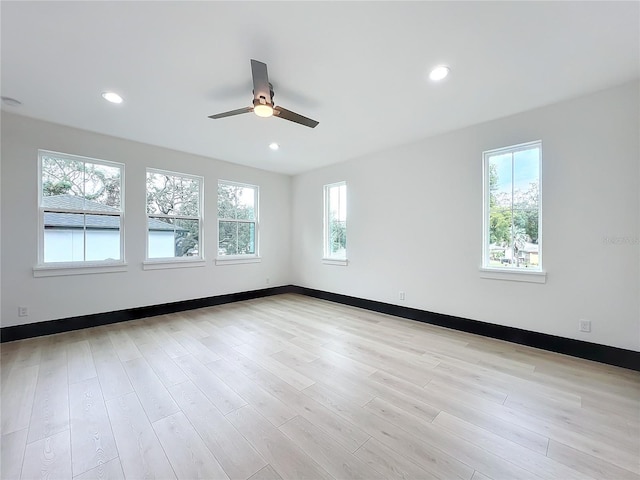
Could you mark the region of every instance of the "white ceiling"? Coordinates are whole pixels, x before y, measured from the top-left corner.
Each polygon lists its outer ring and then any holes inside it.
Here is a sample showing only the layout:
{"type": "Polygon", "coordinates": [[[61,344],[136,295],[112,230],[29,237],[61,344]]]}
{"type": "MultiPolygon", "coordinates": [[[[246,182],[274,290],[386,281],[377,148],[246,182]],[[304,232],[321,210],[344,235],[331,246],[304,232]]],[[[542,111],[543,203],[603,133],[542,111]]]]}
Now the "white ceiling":
{"type": "Polygon", "coordinates": [[[640,3],[636,2],[144,2],[1,2],[1,94],[21,100],[22,107],[1,106],[7,111],[88,130],[283,173],[294,174],[461,127],[509,115],[640,78],[640,3]],[[315,130],[275,118],[263,119],[250,114],[217,120],[207,119],[208,115],[251,105],[251,57],[267,63],[276,104],[321,122],[315,130]],[[451,66],[451,77],[438,85],[426,79],[430,67],[443,63],[451,66]],[[99,96],[104,90],[117,91],[126,102],[116,107],[99,96]],[[282,144],[276,153],[267,148],[272,141],[282,144]]]}

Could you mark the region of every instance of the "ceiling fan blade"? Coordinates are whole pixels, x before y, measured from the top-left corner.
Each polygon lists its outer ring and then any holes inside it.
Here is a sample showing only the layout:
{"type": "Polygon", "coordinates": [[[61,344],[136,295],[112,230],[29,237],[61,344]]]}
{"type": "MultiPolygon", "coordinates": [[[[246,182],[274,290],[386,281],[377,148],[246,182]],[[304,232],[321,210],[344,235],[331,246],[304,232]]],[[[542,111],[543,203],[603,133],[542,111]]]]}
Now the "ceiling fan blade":
{"type": "Polygon", "coordinates": [[[279,106],[274,107],[274,116],[300,124],[311,128],[315,128],[319,123],[319,122],[303,116],[289,110],[283,108],[279,106]]]}
{"type": "Polygon", "coordinates": [[[246,107],[244,108],[238,109],[226,112],[213,115],[211,115],[207,118],[215,119],[224,118],[226,117],[238,115],[251,112],[253,111],[253,107],[246,107]]]}
{"type": "Polygon", "coordinates": [[[251,63],[253,83],[254,99],[258,99],[263,96],[267,104],[272,105],[271,94],[271,90],[268,78],[267,69],[267,64],[251,59],[251,63]]]}

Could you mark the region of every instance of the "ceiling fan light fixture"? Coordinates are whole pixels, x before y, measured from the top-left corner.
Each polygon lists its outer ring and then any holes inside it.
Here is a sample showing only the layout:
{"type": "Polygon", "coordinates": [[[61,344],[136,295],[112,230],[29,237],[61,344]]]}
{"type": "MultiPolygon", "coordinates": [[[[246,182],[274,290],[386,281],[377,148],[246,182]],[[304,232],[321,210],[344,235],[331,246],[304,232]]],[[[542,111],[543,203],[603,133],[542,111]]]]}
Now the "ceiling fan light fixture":
{"type": "Polygon", "coordinates": [[[442,80],[446,77],[447,77],[450,71],[449,67],[445,65],[439,65],[432,69],[429,75],[429,78],[433,81],[438,81],[442,80]]]}
{"type": "Polygon", "coordinates": [[[271,117],[273,114],[273,109],[270,105],[262,104],[258,104],[254,106],[254,112],[257,116],[265,118],[267,117],[271,117]]]}

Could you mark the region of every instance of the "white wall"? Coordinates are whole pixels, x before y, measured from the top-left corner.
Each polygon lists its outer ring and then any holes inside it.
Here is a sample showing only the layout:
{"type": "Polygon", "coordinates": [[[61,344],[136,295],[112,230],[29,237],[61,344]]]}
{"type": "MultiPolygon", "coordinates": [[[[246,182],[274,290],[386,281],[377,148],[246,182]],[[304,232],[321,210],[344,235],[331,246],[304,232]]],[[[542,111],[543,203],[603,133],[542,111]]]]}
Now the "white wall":
{"type": "Polygon", "coordinates": [[[2,298],[1,323],[2,327],[68,317],[258,289],[290,283],[290,177],[282,175],[106,136],[2,112],[2,147],[1,211],[2,249],[1,294],[2,298]],[[38,215],[37,149],[44,149],[125,163],[125,243],[127,272],[34,278],[33,268],[37,261],[38,215]],[[145,209],[145,177],[146,167],[150,167],[203,176],[205,180],[205,212],[203,242],[207,262],[205,267],[154,270],[142,270],[145,253],[146,220],[145,209]],[[260,185],[260,245],[261,263],[215,266],[214,260],[217,250],[217,179],[260,185]],[[17,317],[18,306],[28,306],[29,317],[17,317]]]}
{"type": "Polygon", "coordinates": [[[294,177],[292,195],[292,250],[293,284],[571,338],[640,351],[640,249],[639,240],[640,202],[640,164],[639,83],[633,83],[609,90],[370,155],[294,177]],[[482,151],[540,139],[543,143],[543,267],[548,273],[546,285],[480,278],[482,227],[482,151]],[[348,267],[322,264],[322,185],[345,180],[348,184],[348,267]],[[579,333],[577,327],[579,318],[592,320],[592,333],[579,333]],[[406,291],[406,301],[398,301],[398,291],[406,291]]]}

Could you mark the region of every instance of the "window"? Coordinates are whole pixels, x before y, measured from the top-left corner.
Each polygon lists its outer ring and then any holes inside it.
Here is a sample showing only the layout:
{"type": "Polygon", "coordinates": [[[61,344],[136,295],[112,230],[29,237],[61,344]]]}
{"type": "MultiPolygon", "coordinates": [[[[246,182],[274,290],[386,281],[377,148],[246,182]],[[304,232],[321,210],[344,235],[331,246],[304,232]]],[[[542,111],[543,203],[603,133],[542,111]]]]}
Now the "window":
{"type": "Polygon", "coordinates": [[[65,154],[39,150],[40,181],[39,196],[40,224],[39,265],[72,264],[76,266],[99,263],[123,264],[124,260],[123,223],[124,200],[122,191],[124,168],[122,164],[65,154]]]}
{"type": "Polygon", "coordinates": [[[347,187],[345,182],[324,185],[324,258],[330,260],[346,260],[347,226],[346,222],[347,218],[347,187]]]}
{"type": "Polygon", "coordinates": [[[483,268],[516,271],[542,272],[541,227],[541,141],[484,152],[484,223],[483,268]]]}
{"type": "Polygon", "coordinates": [[[146,181],[147,229],[147,256],[148,260],[159,259],[202,259],[202,206],[203,178],[195,176],[151,169],[147,169],[146,181]]]}
{"type": "Polygon", "coordinates": [[[251,185],[223,181],[219,181],[218,186],[218,257],[258,257],[258,203],[259,187],[251,185]]]}

